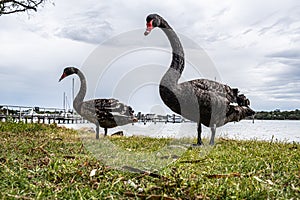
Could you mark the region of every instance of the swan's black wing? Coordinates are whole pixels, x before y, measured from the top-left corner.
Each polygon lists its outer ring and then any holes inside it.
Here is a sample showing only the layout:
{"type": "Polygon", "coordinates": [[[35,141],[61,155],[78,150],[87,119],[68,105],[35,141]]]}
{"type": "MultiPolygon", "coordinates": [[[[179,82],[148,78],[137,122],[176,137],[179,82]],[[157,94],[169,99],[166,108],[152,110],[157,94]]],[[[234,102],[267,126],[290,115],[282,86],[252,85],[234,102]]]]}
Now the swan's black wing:
{"type": "Polygon", "coordinates": [[[127,124],[129,123],[133,123],[133,115],[134,111],[131,107],[126,105],[115,99],[110,98],[112,99],[98,99],[94,100],[95,104],[96,112],[100,126],[104,127],[108,127],[108,128],[127,124]]]}
{"type": "Polygon", "coordinates": [[[117,113],[120,115],[132,116],[134,112],[134,111],[132,108],[132,107],[126,105],[115,99],[111,98],[112,99],[93,99],[88,101],[84,101],[82,104],[82,109],[88,110],[91,112],[102,112],[113,113],[117,113]]]}
{"type": "MultiPolygon", "coordinates": [[[[233,89],[227,85],[219,83],[215,81],[204,79],[197,79],[179,84],[180,88],[183,93],[187,93],[186,91],[193,91],[193,95],[187,94],[186,99],[189,99],[190,102],[184,109],[188,111],[187,113],[197,113],[190,110],[199,110],[201,118],[201,123],[207,126],[211,126],[213,124],[220,126],[230,121],[237,121],[255,113],[248,106],[250,101],[243,95],[238,95],[238,89],[233,89]],[[194,96],[196,101],[198,101],[198,104],[190,100],[194,96]],[[199,107],[199,108],[191,106],[191,105],[195,105],[199,107]]],[[[197,121],[197,116],[190,116],[192,120],[197,121]]]]}
{"type": "Polygon", "coordinates": [[[223,102],[228,107],[223,110],[226,112],[226,120],[227,122],[232,121],[238,121],[245,118],[246,117],[254,115],[255,113],[250,107],[249,109],[250,101],[244,94],[238,94],[238,89],[236,88],[233,89],[227,85],[219,83],[218,82],[205,79],[198,79],[198,80],[191,81],[193,85],[207,91],[214,101],[215,105],[217,105],[223,102]]]}
{"type": "Polygon", "coordinates": [[[111,112],[112,114],[129,116],[133,116],[134,111],[132,108],[132,107],[126,105],[115,99],[111,98],[112,99],[96,99],[95,102],[95,107],[98,111],[111,112]]]}
{"type": "Polygon", "coordinates": [[[131,107],[124,104],[115,99],[93,99],[91,100],[82,102],[81,107],[81,115],[90,121],[94,123],[99,123],[101,127],[108,128],[112,128],[121,125],[123,125],[134,122],[134,118],[133,115],[134,111],[131,107]]]}
{"type": "Polygon", "coordinates": [[[227,85],[219,83],[218,82],[206,79],[197,79],[195,80],[189,81],[188,83],[192,84],[193,88],[197,89],[195,90],[200,90],[203,92],[208,92],[212,95],[216,95],[223,99],[224,98],[225,98],[227,103],[237,103],[237,95],[238,91],[237,89],[233,89],[227,85]]]}

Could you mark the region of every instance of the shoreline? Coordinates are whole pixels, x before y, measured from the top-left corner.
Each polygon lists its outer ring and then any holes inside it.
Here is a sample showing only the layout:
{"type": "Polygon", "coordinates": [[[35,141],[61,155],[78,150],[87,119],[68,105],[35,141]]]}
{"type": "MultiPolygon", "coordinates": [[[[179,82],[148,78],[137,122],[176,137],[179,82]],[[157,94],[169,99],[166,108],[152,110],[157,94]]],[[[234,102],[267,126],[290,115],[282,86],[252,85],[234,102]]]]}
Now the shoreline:
{"type": "MultiPolygon", "coordinates": [[[[299,132],[300,128],[300,123],[297,123],[297,120],[255,120],[254,125],[251,120],[243,120],[236,123],[229,123],[221,127],[217,128],[216,138],[223,138],[237,140],[252,140],[265,141],[269,142],[272,141],[276,141],[290,143],[297,142],[295,143],[300,143],[300,136],[299,132]]],[[[110,129],[108,129],[108,135],[112,134],[119,131],[123,131],[124,136],[143,136],[157,138],[196,138],[196,130],[197,124],[192,122],[184,123],[153,123],[149,122],[144,125],[143,121],[132,125],[131,124],[110,129]]],[[[93,128],[95,131],[95,125],[91,123],[84,124],[57,124],[60,126],[68,128],[77,130],[83,128],[93,128]]],[[[210,129],[202,125],[203,132],[202,133],[203,138],[210,138],[210,129]]],[[[104,131],[100,128],[100,134],[104,131]]]]}

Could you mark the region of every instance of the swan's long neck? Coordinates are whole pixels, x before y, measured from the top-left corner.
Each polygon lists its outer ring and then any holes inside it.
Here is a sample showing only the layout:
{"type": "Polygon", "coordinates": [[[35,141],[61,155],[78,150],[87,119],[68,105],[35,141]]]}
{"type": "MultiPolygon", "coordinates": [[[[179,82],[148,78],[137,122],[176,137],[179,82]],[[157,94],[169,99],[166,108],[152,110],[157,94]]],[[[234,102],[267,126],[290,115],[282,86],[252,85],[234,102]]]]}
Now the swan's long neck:
{"type": "Polygon", "coordinates": [[[178,84],[179,77],[180,78],[184,68],[184,51],[181,43],[177,35],[174,31],[168,24],[165,20],[162,19],[162,22],[160,27],[166,35],[168,38],[172,47],[172,61],[169,69],[165,74],[162,79],[161,82],[162,85],[177,84],[178,84]]]}
{"type": "Polygon", "coordinates": [[[81,112],[81,105],[86,94],[86,80],[83,74],[80,70],[78,70],[77,75],[79,76],[81,84],[80,87],[80,89],[73,102],[73,106],[76,111],[80,114],[81,112]]]}

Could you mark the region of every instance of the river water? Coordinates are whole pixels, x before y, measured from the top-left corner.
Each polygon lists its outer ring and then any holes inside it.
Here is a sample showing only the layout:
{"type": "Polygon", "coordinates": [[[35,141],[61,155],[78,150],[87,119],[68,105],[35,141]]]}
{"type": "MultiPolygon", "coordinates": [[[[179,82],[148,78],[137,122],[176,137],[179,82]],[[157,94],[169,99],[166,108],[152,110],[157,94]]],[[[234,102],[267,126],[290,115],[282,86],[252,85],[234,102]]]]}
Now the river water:
{"type": "MultiPolygon", "coordinates": [[[[216,138],[220,137],[234,139],[244,140],[248,140],[252,139],[269,141],[273,139],[274,142],[276,140],[286,142],[300,142],[300,121],[286,120],[255,120],[254,123],[250,120],[244,120],[234,123],[229,123],[221,127],[217,128],[216,138]]],[[[123,131],[126,136],[139,135],[161,138],[163,137],[180,138],[195,138],[197,135],[197,123],[164,123],[160,122],[156,123],[145,123],[140,122],[133,125],[131,124],[114,128],[112,129],[108,129],[108,135],[115,133],[117,131],[123,131]]],[[[96,127],[92,124],[80,124],[76,125],[72,124],[66,124],[65,127],[77,129],[84,127],[96,127]]],[[[202,125],[202,137],[210,138],[210,129],[202,125]]],[[[103,132],[103,128],[99,130],[103,132]]]]}

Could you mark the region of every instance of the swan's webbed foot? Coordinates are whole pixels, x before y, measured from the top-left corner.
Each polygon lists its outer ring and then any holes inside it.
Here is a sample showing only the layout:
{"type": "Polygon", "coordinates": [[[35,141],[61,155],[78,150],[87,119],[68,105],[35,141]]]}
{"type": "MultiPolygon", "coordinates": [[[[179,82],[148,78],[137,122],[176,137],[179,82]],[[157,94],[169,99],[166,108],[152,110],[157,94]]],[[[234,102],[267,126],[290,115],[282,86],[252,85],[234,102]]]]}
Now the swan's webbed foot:
{"type": "Polygon", "coordinates": [[[192,144],[192,147],[197,147],[204,146],[204,144],[201,139],[202,138],[198,138],[197,141],[197,143],[196,144],[192,144]]]}
{"type": "Polygon", "coordinates": [[[200,143],[192,144],[192,147],[199,147],[204,146],[204,143],[202,142],[200,143]]]}

